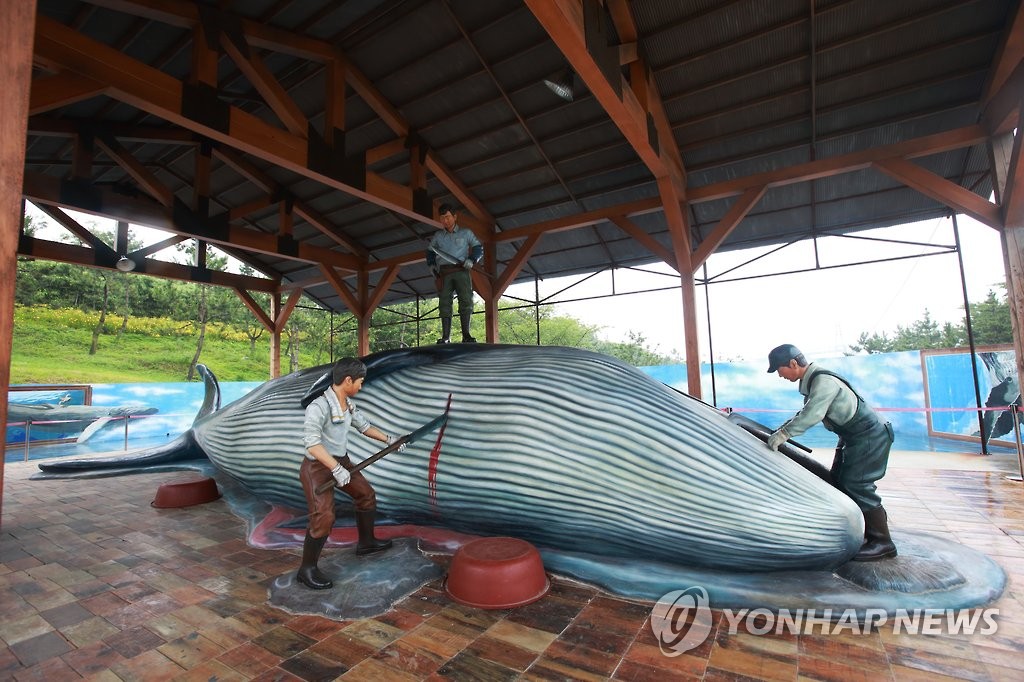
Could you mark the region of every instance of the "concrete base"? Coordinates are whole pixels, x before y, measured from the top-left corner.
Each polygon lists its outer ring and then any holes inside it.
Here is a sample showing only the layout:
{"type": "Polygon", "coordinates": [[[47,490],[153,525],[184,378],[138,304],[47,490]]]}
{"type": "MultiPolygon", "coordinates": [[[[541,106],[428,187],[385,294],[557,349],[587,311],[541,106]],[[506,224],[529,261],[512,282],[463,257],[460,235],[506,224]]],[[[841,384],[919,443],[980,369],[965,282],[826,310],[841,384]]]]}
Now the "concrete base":
{"type": "Polygon", "coordinates": [[[943,610],[983,606],[999,598],[1006,585],[1006,575],[1000,566],[983,554],[946,538],[926,533],[893,531],[892,536],[899,552],[897,558],[875,562],[849,563],[835,570],[752,573],[734,573],[632,560],[589,557],[541,550],[545,565],[550,572],[578,579],[622,596],[654,600],[669,592],[699,586],[707,591],[711,608],[831,609],[835,612],[845,609],[881,609],[893,614],[896,610],[933,609],[943,610]]]}
{"type": "Polygon", "coordinates": [[[391,549],[373,555],[356,556],[355,549],[325,549],[319,563],[320,571],[334,582],[333,588],[325,590],[313,590],[297,582],[294,570],[276,578],[269,591],[269,603],[290,613],[319,615],[338,620],[368,618],[387,612],[394,603],[414,592],[425,584],[444,576],[444,568],[424,556],[419,550],[415,539],[395,539],[391,549]]]}

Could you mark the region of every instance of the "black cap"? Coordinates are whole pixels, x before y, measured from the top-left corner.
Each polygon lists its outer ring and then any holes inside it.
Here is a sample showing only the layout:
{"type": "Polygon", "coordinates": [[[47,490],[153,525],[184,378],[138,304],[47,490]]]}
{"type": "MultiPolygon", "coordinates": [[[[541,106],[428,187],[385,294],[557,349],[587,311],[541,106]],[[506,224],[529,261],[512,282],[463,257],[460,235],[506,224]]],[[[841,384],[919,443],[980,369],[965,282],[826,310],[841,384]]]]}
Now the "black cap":
{"type": "Polygon", "coordinates": [[[788,365],[790,361],[803,355],[801,351],[795,346],[791,344],[783,344],[771,350],[768,357],[769,363],[768,373],[774,373],[782,366],[788,365]]]}

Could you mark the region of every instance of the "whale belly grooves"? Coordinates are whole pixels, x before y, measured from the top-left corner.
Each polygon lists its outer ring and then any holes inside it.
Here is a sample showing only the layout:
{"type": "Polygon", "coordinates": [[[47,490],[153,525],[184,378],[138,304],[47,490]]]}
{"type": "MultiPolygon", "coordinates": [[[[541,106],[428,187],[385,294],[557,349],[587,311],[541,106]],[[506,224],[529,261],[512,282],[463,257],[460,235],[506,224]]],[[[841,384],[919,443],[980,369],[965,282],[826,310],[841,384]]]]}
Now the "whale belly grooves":
{"type": "MultiPolygon", "coordinates": [[[[759,440],[732,424],[718,411],[678,394],[622,362],[589,352],[557,347],[481,346],[485,349],[402,364],[400,353],[392,355],[387,373],[369,376],[356,401],[372,423],[388,433],[408,433],[444,410],[449,392],[454,396],[441,450],[435,500],[429,494],[427,478],[430,438],[376,462],[366,473],[376,489],[379,511],[398,522],[434,525],[480,534],[513,534],[546,547],[625,557],[640,555],[673,562],[735,570],[759,571],[840,565],[859,549],[863,535],[862,516],[852,501],[790,461],[767,452],[759,440]]],[[[195,425],[196,440],[216,464],[265,500],[300,509],[306,506],[296,473],[303,457],[301,396],[324,371],[316,367],[272,382],[195,425]]],[[[357,462],[375,452],[377,443],[354,433],[349,438],[350,455],[357,462]]]]}

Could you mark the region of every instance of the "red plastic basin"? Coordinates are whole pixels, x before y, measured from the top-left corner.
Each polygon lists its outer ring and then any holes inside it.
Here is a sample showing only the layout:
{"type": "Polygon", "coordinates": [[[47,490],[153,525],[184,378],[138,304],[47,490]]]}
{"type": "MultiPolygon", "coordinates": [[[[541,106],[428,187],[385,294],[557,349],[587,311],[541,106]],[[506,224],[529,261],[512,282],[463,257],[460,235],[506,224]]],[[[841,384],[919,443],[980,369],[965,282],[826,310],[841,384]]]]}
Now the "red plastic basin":
{"type": "Polygon", "coordinates": [[[215,500],[221,496],[214,479],[209,477],[201,479],[167,483],[159,486],[155,499],[151,502],[151,506],[158,508],[174,508],[191,506],[215,500]]]}
{"type": "Polygon", "coordinates": [[[452,559],[445,585],[446,593],[456,602],[483,609],[503,609],[525,605],[540,599],[548,592],[550,585],[539,553],[533,545],[520,539],[508,537],[490,537],[470,541],[457,550],[452,559]]]}

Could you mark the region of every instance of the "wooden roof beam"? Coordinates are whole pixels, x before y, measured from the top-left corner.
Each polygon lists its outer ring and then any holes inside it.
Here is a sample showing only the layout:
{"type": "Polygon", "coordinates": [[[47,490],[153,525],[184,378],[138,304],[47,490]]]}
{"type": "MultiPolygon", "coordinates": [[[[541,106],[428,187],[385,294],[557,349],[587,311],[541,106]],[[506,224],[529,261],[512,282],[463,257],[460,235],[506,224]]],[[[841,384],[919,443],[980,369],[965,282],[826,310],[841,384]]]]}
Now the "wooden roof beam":
{"type": "Polygon", "coordinates": [[[1018,113],[1022,106],[1022,96],[1024,96],[1024,60],[1016,66],[1004,84],[987,102],[982,112],[980,119],[988,131],[993,135],[1012,131],[1016,123],[1018,113]]]}
{"type": "Polygon", "coordinates": [[[692,203],[716,200],[740,195],[749,190],[763,185],[768,188],[809,181],[864,169],[877,161],[893,158],[911,159],[976,145],[986,143],[989,135],[982,125],[974,125],[883,146],[875,147],[843,155],[821,159],[780,169],[688,189],[688,200],[692,203]]]}
{"type": "Polygon", "coordinates": [[[610,216],[609,220],[634,239],[671,267],[676,268],[676,260],[674,254],[637,225],[625,216],[621,215],[610,216]]]}
{"type": "Polygon", "coordinates": [[[888,176],[957,211],[965,214],[995,229],[1001,229],[1003,225],[998,207],[965,188],[904,159],[894,158],[874,162],[873,166],[888,176]]]}
{"type": "Polygon", "coordinates": [[[234,288],[236,294],[243,303],[253,314],[259,322],[267,331],[274,332],[274,324],[270,317],[248,291],[242,288],[234,288]]]}
{"type": "MultiPolygon", "coordinates": [[[[631,82],[621,75],[618,46],[609,44],[602,8],[597,0],[525,0],[526,4],[565,57],[656,179],[675,256],[676,268],[681,272],[692,272],[690,235],[684,205],[687,200],[685,170],[654,81],[644,59],[640,56],[630,64],[631,82]]],[[[636,31],[627,8],[614,7],[611,15],[622,23],[627,37],[636,31]]]]}
{"type": "Polygon", "coordinates": [[[98,81],[72,73],[62,72],[55,75],[45,76],[32,80],[29,104],[29,116],[35,115],[83,101],[106,93],[106,86],[98,81]]]}
{"type": "MultiPolygon", "coordinates": [[[[348,83],[353,89],[393,132],[403,139],[406,147],[413,132],[410,125],[402,115],[383,95],[363,73],[348,62],[339,51],[335,58],[344,61],[348,83]]],[[[440,159],[434,151],[428,149],[424,163],[427,168],[458,200],[475,218],[488,226],[488,233],[493,231],[494,219],[486,208],[461,181],[440,159]]],[[[429,222],[437,227],[441,226],[431,215],[429,222]]],[[[487,238],[487,234],[479,236],[487,238]]]]}
{"type": "Polygon", "coordinates": [[[189,237],[182,235],[175,235],[127,254],[126,255],[133,260],[142,259],[150,255],[171,247],[189,239],[189,237]]]}
{"type": "MultiPolygon", "coordinates": [[[[402,115],[376,88],[370,80],[350,63],[343,54],[328,42],[276,28],[248,19],[221,13],[224,17],[231,16],[231,21],[238,21],[242,32],[250,45],[326,64],[333,61],[344,70],[348,83],[376,114],[400,137],[407,138],[411,133],[411,127],[402,115]]],[[[92,4],[184,28],[193,28],[201,20],[196,4],[179,0],[86,0],[92,4]]],[[[480,223],[487,226],[487,233],[480,236],[486,238],[493,229],[494,219],[484,206],[447,166],[432,151],[427,153],[426,166],[480,223]]],[[[409,216],[439,226],[434,216],[409,216]]],[[[212,9],[203,11],[217,12],[212,9]]]]}
{"type": "MultiPolygon", "coordinates": [[[[94,126],[97,133],[111,135],[123,141],[146,143],[155,142],[163,144],[193,146],[199,144],[198,138],[191,132],[180,128],[145,126],[105,122],[94,126]]],[[[74,137],[83,126],[93,126],[93,121],[70,118],[51,118],[43,116],[32,116],[28,122],[28,132],[32,135],[60,137],[74,137]]]]}
{"type": "Polygon", "coordinates": [[[37,207],[93,250],[104,255],[105,258],[114,259],[117,255],[112,248],[79,223],[59,207],[45,204],[38,204],[37,207]]]}
{"type": "Polygon", "coordinates": [[[299,108],[256,53],[249,46],[244,36],[221,30],[221,45],[270,108],[292,134],[305,138],[308,136],[308,121],[304,113],[299,108]]]}
{"type": "Polygon", "coordinates": [[[513,241],[526,238],[534,234],[544,234],[587,227],[606,221],[619,216],[628,216],[659,211],[663,208],[660,200],[656,197],[640,200],[542,222],[527,226],[505,230],[495,235],[495,242],[513,241]]]}
{"type": "Polygon", "coordinates": [[[543,234],[534,234],[529,236],[523,245],[517,250],[513,259],[508,262],[504,270],[492,286],[491,297],[494,298],[501,297],[522,269],[536,248],[543,234]]]}
{"type": "MultiPolygon", "coordinates": [[[[243,158],[234,150],[218,147],[214,147],[214,155],[242,176],[273,197],[278,197],[286,192],[271,176],[243,158]]],[[[364,260],[368,259],[369,253],[365,248],[341,234],[328,220],[304,202],[296,200],[293,204],[294,212],[313,227],[338,244],[364,260]]]]}
{"type": "Polygon", "coordinates": [[[150,195],[164,206],[170,207],[173,202],[174,194],[167,186],[157,179],[155,175],[118,143],[114,137],[106,134],[99,134],[95,140],[97,145],[112,159],[150,195]]]}
{"type": "Polygon", "coordinates": [[[274,332],[279,333],[283,331],[290,316],[304,293],[302,289],[295,289],[290,292],[284,305],[274,321],[274,332]]]}
{"type": "Polygon", "coordinates": [[[67,69],[107,83],[112,97],[153,115],[326,185],[420,221],[426,218],[413,209],[412,190],[379,177],[360,166],[360,159],[348,159],[343,164],[329,154],[315,156],[327,150],[311,149],[307,140],[285,132],[238,108],[215,102],[213,107],[198,107],[184,98],[184,83],[107,46],[85,37],[60,23],[40,15],[37,19],[35,42],[36,52],[67,69]]]}
{"type": "Polygon", "coordinates": [[[763,196],[767,188],[763,185],[746,190],[738,199],[718,223],[707,238],[703,240],[694,253],[691,264],[695,270],[703,265],[706,261],[725,240],[763,196]]]}
{"type": "Polygon", "coordinates": [[[359,270],[360,262],[356,257],[260,231],[231,225],[226,220],[226,214],[210,217],[197,215],[180,201],[175,201],[173,208],[165,207],[154,201],[129,197],[96,186],[71,183],[37,173],[25,172],[23,195],[38,205],[64,206],[78,211],[152,227],[225,246],[308,263],[325,263],[349,271],[359,270]]]}
{"type": "MultiPolygon", "coordinates": [[[[655,140],[649,135],[648,116],[655,117],[657,112],[649,105],[658,98],[649,91],[646,103],[640,101],[629,84],[625,82],[618,70],[619,64],[617,47],[610,45],[595,45],[592,39],[588,45],[585,11],[587,6],[596,5],[594,0],[525,0],[527,6],[564,55],[573,69],[608,114],[655,177],[669,176],[681,195],[685,193],[685,176],[678,150],[673,139],[655,140]],[[614,52],[614,68],[606,73],[600,60],[606,58],[601,52],[605,49],[614,52]]],[[[591,36],[598,29],[590,26],[591,36]]],[[[646,68],[641,59],[640,69],[646,68]]]]}
{"type": "Polygon", "coordinates": [[[1001,193],[1001,207],[1004,229],[1024,228],[1024,104],[1018,110],[1015,126],[1017,131],[1012,140],[1007,171],[1006,181],[1001,193]]]}
{"type": "Polygon", "coordinates": [[[982,117],[991,133],[1005,132],[1011,128],[1016,119],[1016,110],[1020,105],[1020,94],[1024,89],[1021,74],[1021,65],[1024,61],[1024,6],[1018,3],[1013,18],[1008,24],[1002,38],[985,86],[981,101],[983,112],[982,117]]]}
{"type": "Polygon", "coordinates": [[[358,317],[362,314],[359,302],[337,271],[333,268],[325,264],[320,264],[319,268],[328,282],[351,313],[358,317]]]}
{"type": "MultiPolygon", "coordinates": [[[[221,271],[201,269],[190,266],[147,258],[135,259],[136,266],[131,274],[142,274],[188,282],[200,282],[233,288],[241,287],[251,290],[270,292],[276,291],[278,285],[274,280],[259,278],[221,271]]],[[[116,256],[105,256],[90,248],[25,236],[19,239],[19,254],[39,258],[116,271],[116,256]]]]}

